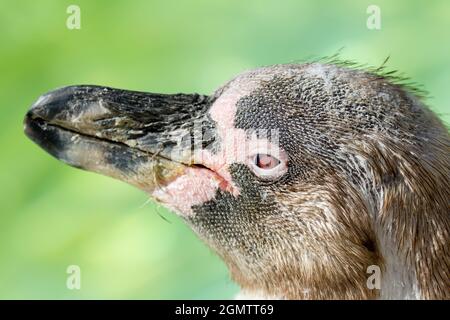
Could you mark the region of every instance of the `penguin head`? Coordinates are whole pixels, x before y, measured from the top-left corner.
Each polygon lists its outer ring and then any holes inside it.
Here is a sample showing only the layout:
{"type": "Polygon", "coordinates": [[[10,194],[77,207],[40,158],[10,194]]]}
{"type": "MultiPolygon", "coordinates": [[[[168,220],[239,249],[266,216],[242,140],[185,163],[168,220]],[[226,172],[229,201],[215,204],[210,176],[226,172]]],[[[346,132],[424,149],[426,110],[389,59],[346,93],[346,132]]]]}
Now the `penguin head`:
{"type": "Polygon", "coordinates": [[[379,75],[330,64],[308,63],[265,67],[242,73],[208,96],[196,94],[155,94],[92,86],[72,86],[53,91],[39,98],[25,118],[27,135],[55,157],[73,166],[111,176],[136,186],[178,214],[227,264],[233,277],[247,292],[263,292],[265,296],[291,298],[373,298],[380,293],[367,287],[367,268],[374,265],[382,267],[386,262],[386,240],[395,237],[409,241],[409,237],[399,235],[404,215],[393,216],[387,213],[390,205],[402,206],[391,198],[397,195],[405,200],[414,187],[410,183],[425,176],[439,185],[448,185],[448,179],[432,170],[427,163],[441,163],[448,174],[449,162],[441,146],[449,144],[448,132],[413,93],[379,75]],[[428,162],[421,160],[419,154],[428,154],[428,162]]]}

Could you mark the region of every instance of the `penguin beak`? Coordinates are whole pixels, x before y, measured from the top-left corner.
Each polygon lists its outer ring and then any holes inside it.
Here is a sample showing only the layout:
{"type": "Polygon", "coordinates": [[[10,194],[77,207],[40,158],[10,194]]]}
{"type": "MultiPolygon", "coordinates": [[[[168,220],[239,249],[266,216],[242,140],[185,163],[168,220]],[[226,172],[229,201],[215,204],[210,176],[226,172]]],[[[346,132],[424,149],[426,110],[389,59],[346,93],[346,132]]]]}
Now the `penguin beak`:
{"type": "MultiPolygon", "coordinates": [[[[193,136],[196,127],[203,128],[211,127],[206,115],[210,102],[208,97],[196,94],[159,94],[138,92],[95,86],[69,86],[45,94],[36,101],[26,115],[24,122],[26,135],[54,157],[72,166],[106,175],[124,181],[149,192],[162,185],[168,184],[182,174],[187,167],[195,165],[192,154],[193,148],[193,136]]],[[[202,146],[207,145],[213,141],[213,134],[208,134],[201,136],[202,146]]]]}

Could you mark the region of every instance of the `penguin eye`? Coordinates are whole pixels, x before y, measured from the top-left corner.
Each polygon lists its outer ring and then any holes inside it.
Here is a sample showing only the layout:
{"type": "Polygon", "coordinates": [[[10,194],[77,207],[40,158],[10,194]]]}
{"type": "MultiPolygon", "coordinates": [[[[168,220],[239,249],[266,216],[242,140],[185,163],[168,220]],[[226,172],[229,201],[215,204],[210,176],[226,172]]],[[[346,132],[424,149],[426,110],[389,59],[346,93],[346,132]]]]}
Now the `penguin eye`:
{"type": "Polygon", "coordinates": [[[286,173],[287,169],[286,163],[275,157],[269,154],[263,153],[257,153],[250,158],[250,166],[255,175],[265,180],[273,180],[277,178],[286,173]]]}
{"type": "Polygon", "coordinates": [[[272,169],[279,165],[281,162],[280,160],[270,155],[266,154],[256,154],[254,159],[255,163],[256,166],[261,169],[272,169]]]}

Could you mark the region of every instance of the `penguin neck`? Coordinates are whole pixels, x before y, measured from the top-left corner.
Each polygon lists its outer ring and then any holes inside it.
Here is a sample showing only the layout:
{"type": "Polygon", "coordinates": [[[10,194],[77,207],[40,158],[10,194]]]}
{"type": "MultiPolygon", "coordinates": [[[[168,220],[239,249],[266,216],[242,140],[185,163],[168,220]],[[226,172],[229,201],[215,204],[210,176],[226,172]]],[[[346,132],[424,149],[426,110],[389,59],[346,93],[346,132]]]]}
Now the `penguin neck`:
{"type": "Polygon", "coordinates": [[[450,169],[448,158],[448,150],[437,143],[429,143],[424,153],[429,156],[416,157],[407,151],[400,148],[395,149],[391,146],[391,153],[396,157],[385,157],[377,162],[378,167],[374,169],[376,177],[383,182],[383,186],[380,190],[378,214],[374,217],[374,226],[383,266],[381,279],[380,298],[385,299],[450,299],[450,253],[448,249],[450,245],[450,217],[448,209],[448,199],[450,198],[448,173],[450,169]]]}
{"type": "Polygon", "coordinates": [[[376,224],[376,233],[379,244],[379,252],[383,263],[380,293],[380,299],[435,299],[450,298],[450,288],[448,280],[450,276],[450,253],[448,249],[450,242],[450,224],[447,201],[449,196],[447,188],[435,180],[437,188],[433,189],[423,188],[423,180],[406,187],[406,185],[385,190],[382,208],[376,224]],[[412,191],[411,186],[418,189],[412,191]]]}

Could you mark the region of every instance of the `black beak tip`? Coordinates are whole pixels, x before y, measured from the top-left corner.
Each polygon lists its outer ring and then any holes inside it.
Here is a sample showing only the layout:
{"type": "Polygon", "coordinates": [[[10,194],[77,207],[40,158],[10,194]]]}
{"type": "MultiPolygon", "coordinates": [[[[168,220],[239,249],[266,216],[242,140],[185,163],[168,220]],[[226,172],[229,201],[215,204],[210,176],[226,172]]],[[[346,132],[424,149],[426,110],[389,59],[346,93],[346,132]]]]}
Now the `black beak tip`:
{"type": "Polygon", "coordinates": [[[48,125],[47,119],[51,119],[52,114],[55,114],[54,110],[58,105],[55,101],[53,91],[38,98],[38,99],[26,114],[23,121],[25,135],[31,140],[56,158],[59,158],[59,156],[64,149],[64,142],[59,133],[57,128],[48,125]]]}
{"type": "Polygon", "coordinates": [[[52,93],[48,93],[41,96],[34,102],[29,110],[26,114],[23,121],[24,127],[24,133],[32,140],[37,143],[40,136],[42,132],[43,125],[43,121],[45,114],[44,109],[45,111],[46,102],[51,94],[52,93]]]}
{"type": "Polygon", "coordinates": [[[24,118],[24,131],[25,135],[42,148],[52,155],[59,159],[64,155],[64,151],[71,142],[70,140],[71,134],[64,131],[54,123],[63,122],[70,122],[72,117],[82,112],[85,107],[90,104],[84,101],[85,96],[97,98],[91,94],[99,91],[97,87],[84,85],[76,85],[74,86],[68,86],[57,89],[44,94],[37,99],[32,105],[24,118]]]}
{"type": "Polygon", "coordinates": [[[46,122],[49,122],[66,109],[69,102],[74,97],[74,93],[77,89],[78,86],[68,86],[53,90],[40,96],[31,106],[24,118],[24,132],[30,139],[37,143],[46,127],[46,122]]]}
{"type": "Polygon", "coordinates": [[[29,138],[33,140],[33,137],[35,133],[35,125],[33,122],[33,118],[34,118],[32,109],[31,110],[27,112],[24,118],[23,124],[24,126],[24,132],[29,138]]]}
{"type": "Polygon", "coordinates": [[[74,99],[74,95],[77,89],[77,86],[69,86],[67,87],[63,87],[49,92],[40,96],[32,105],[27,115],[30,114],[32,118],[41,118],[47,121],[50,121],[55,118],[58,114],[62,112],[66,109],[70,102],[70,101],[74,99]]]}
{"type": "Polygon", "coordinates": [[[61,153],[65,148],[65,144],[56,128],[48,126],[42,119],[36,118],[31,110],[26,114],[24,121],[24,132],[27,137],[46,151],[55,157],[59,159],[61,153]]]}

